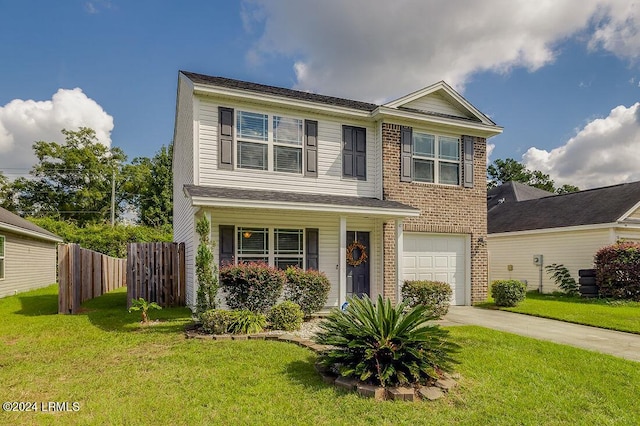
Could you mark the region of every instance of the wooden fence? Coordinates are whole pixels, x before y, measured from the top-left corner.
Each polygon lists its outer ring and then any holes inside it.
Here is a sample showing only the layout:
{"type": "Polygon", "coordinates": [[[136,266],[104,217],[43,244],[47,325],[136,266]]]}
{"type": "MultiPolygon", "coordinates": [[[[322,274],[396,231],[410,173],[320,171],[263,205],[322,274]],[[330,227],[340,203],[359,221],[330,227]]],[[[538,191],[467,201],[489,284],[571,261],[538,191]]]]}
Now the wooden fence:
{"type": "Polygon", "coordinates": [[[127,248],[127,261],[128,265],[127,272],[127,283],[128,305],[130,306],[132,299],[137,299],[141,297],[148,301],[154,301],[163,307],[172,306],[185,306],[186,302],[185,287],[185,243],[130,243],[127,248]]]}
{"type": "Polygon", "coordinates": [[[58,251],[59,314],[77,313],[81,304],[85,301],[99,296],[115,289],[126,285],[126,259],[118,259],[97,252],[82,248],[77,244],[59,244],[58,251]]]}

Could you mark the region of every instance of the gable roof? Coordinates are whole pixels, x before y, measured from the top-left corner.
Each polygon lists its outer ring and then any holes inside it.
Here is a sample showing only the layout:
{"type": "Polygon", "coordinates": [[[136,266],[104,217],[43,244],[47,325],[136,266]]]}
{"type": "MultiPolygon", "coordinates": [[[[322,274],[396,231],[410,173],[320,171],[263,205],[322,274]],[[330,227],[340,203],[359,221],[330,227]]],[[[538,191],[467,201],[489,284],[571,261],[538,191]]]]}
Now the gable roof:
{"type": "Polygon", "coordinates": [[[605,187],[517,202],[499,204],[488,211],[488,234],[530,230],[610,223],[614,223],[621,220],[640,203],[640,182],[634,182],[605,187]]]}
{"type": "Polygon", "coordinates": [[[58,236],[7,210],[1,207],[0,208],[0,232],[4,231],[16,233],[56,242],[61,242],[64,240],[58,236]]]}
{"type": "Polygon", "coordinates": [[[487,193],[487,208],[488,210],[500,204],[507,203],[517,202],[535,199],[556,195],[556,194],[518,182],[513,181],[509,181],[490,189],[487,193]]]}

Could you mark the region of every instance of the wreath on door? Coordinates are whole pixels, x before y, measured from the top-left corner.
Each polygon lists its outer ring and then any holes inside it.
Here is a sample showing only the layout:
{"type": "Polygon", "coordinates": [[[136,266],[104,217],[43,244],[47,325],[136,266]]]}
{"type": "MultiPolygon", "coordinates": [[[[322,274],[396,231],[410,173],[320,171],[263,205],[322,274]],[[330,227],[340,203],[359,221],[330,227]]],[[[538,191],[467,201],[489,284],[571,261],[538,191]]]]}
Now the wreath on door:
{"type": "Polygon", "coordinates": [[[349,265],[354,267],[358,266],[367,260],[366,247],[358,241],[355,241],[349,245],[346,250],[346,260],[349,265]],[[354,252],[357,248],[360,252],[360,256],[356,259],[354,256],[354,252]]]}

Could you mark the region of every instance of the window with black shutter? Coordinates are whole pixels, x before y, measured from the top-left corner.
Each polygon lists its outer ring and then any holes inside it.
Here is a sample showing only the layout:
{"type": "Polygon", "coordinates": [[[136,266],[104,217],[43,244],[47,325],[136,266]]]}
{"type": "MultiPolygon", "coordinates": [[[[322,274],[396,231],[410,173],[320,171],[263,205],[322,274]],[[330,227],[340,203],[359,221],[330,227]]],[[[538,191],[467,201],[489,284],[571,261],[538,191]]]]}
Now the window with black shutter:
{"type": "Polygon", "coordinates": [[[366,180],[366,129],[364,128],[344,125],[343,128],[343,138],[342,161],[343,177],[349,177],[361,180],[366,180]]]}

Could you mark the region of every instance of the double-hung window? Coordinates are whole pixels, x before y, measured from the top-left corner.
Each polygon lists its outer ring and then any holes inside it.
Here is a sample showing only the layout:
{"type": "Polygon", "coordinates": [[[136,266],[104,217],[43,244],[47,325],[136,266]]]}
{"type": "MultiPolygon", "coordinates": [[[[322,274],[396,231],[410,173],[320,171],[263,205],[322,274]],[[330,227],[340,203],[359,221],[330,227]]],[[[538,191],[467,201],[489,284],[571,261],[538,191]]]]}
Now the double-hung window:
{"type": "Polygon", "coordinates": [[[0,280],[4,279],[5,277],[5,237],[0,235],[0,280]]]}
{"type": "Polygon", "coordinates": [[[298,174],[302,173],[303,120],[301,119],[243,111],[237,111],[237,167],[246,169],[265,170],[298,174]]]}
{"type": "Polygon", "coordinates": [[[412,177],[414,181],[452,185],[460,185],[460,139],[453,137],[435,135],[413,131],[412,140],[412,166],[413,172],[412,177]]]}
{"type": "Polygon", "coordinates": [[[303,229],[282,229],[237,227],[237,260],[240,262],[249,262],[262,261],[281,269],[285,269],[289,266],[297,266],[302,268],[304,262],[303,229]]]}

